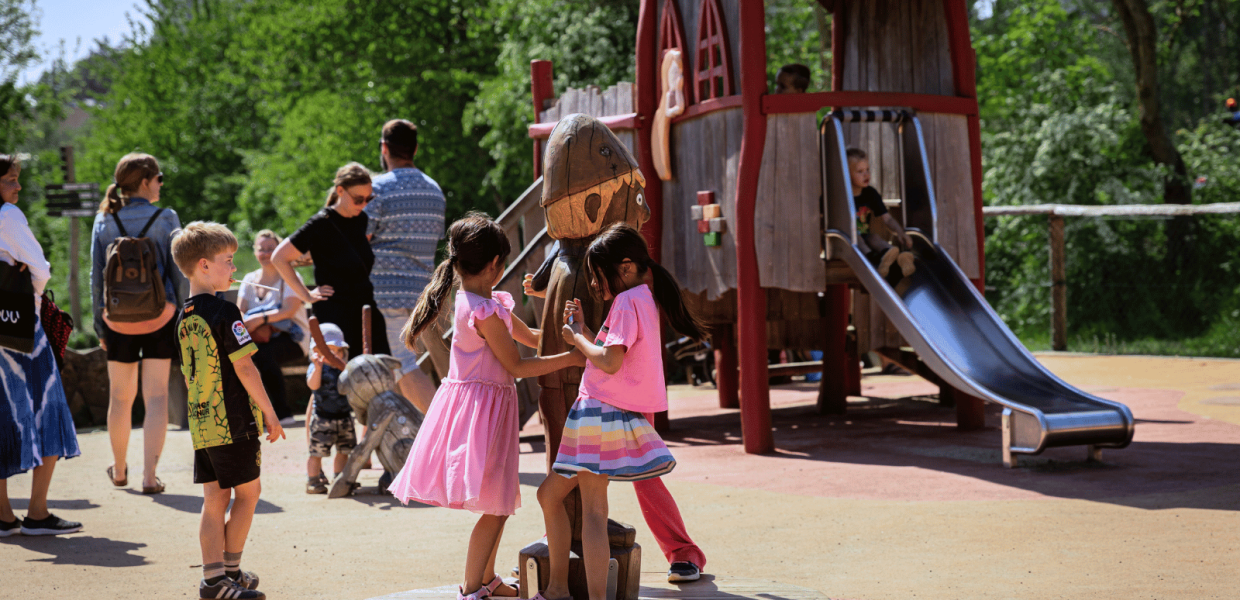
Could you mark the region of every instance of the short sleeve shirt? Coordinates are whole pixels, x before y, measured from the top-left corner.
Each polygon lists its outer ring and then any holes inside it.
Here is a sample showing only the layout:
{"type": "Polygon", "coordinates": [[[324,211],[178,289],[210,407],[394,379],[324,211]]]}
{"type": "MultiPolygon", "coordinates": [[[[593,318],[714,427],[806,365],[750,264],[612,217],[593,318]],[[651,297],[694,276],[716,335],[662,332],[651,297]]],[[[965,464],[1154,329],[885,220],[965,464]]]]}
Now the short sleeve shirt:
{"type": "Polygon", "coordinates": [[[371,275],[377,306],[382,309],[411,309],[416,306],[420,292],[429,284],[435,265],[434,261],[438,243],[444,233],[446,202],[444,193],[435,181],[416,168],[400,168],[373,179],[374,198],[364,209],[369,216],[368,232],[371,236],[370,243],[375,255],[375,263],[371,275]]]}
{"type": "MultiPolygon", "coordinates": [[[[323,364],[319,388],[313,391],[315,412],[320,417],[331,419],[345,418],[351,416],[351,409],[347,397],[338,391],[338,384],[341,371],[327,364],[323,364]]],[[[317,366],[312,363],[309,367],[308,377],[317,366]]]]}
{"type": "Polygon", "coordinates": [[[855,197],[858,223],[857,230],[858,235],[869,235],[871,220],[876,217],[880,218],[888,212],[880,194],[876,189],[870,186],[865,186],[858,197],[855,197]]]}
{"type": "Polygon", "coordinates": [[[331,285],[334,289],[334,297],[354,299],[369,302],[373,297],[373,289],[370,279],[370,273],[375,261],[375,256],[366,237],[368,217],[364,212],[355,217],[347,218],[329,208],[324,208],[313,216],[288,238],[290,242],[299,252],[310,252],[314,263],[315,281],[317,285],[331,285]]]}
{"type": "Polygon", "coordinates": [[[177,326],[181,357],[181,369],[188,386],[189,424],[195,450],[224,445],[260,437],[263,426],[262,413],[237,376],[233,363],[258,351],[244,325],[240,311],[235,305],[211,294],[199,294],[185,301],[177,326]]]}
{"type": "Polygon", "coordinates": [[[581,393],[597,400],[622,409],[637,412],[658,412],[668,409],[660,340],[660,324],[658,308],[648,285],[638,285],[617,295],[595,341],[596,345],[604,347],[620,345],[627,349],[619,371],[609,375],[589,361],[585,367],[581,384],[581,393]]]}

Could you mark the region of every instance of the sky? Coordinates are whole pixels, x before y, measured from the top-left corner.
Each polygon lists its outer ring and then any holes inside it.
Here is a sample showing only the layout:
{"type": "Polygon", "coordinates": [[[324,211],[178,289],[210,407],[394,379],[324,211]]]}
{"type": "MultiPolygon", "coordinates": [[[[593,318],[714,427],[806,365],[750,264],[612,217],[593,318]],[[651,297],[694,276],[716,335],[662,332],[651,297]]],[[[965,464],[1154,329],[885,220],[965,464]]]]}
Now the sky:
{"type": "Polygon", "coordinates": [[[35,5],[40,14],[36,14],[37,28],[41,33],[34,41],[34,45],[44,59],[41,63],[33,65],[18,75],[18,84],[34,81],[51,64],[49,59],[58,56],[60,40],[65,40],[66,57],[70,63],[79,58],[85,57],[94,45],[93,40],[106,37],[115,44],[131,29],[126,14],[136,20],[145,20],[137,9],[138,0],[35,0],[35,5]]]}

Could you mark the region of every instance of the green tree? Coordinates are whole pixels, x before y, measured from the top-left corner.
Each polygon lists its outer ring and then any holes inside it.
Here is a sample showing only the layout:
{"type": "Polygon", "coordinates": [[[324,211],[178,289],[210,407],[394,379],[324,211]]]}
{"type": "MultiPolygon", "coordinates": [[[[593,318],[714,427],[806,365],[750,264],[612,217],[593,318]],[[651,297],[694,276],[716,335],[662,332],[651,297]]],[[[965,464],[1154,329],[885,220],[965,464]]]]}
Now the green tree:
{"type": "Polygon", "coordinates": [[[0,124],[0,149],[11,149],[20,141],[19,134],[22,120],[33,117],[34,107],[25,93],[17,84],[17,78],[22,70],[38,59],[38,55],[32,43],[33,38],[38,34],[34,18],[36,7],[34,1],[12,0],[0,0],[0,114],[7,116],[0,124]]]}

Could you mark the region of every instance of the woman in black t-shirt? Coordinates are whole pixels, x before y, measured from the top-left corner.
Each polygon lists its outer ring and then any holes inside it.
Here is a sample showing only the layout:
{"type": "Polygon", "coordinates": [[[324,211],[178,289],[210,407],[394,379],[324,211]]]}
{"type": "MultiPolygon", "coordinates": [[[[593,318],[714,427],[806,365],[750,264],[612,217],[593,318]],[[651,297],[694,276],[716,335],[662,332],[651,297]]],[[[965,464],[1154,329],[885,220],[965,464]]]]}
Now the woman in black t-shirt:
{"type": "Polygon", "coordinates": [[[294,233],[278,245],[271,261],[288,286],[303,300],[312,304],[313,313],[321,322],[337,324],[355,356],[362,351],[362,306],[371,306],[372,332],[372,352],[379,354],[390,354],[383,317],[376,305],[369,276],[374,262],[374,256],[366,235],[368,217],[362,209],[373,198],[370,174],[362,165],[354,162],[341,167],[337,172],[324,208],[314,215],[294,233]],[[311,253],[317,287],[312,291],[306,288],[293,269],[292,262],[305,252],[311,253]]]}

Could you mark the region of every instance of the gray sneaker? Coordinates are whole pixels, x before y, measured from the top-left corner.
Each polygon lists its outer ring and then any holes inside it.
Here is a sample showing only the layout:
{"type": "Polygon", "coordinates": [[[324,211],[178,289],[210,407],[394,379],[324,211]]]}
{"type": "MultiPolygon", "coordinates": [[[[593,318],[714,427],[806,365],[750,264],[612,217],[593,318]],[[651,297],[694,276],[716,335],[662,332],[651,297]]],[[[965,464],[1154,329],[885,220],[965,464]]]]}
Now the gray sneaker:
{"type": "Polygon", "coordinates": [[[697,581],[700,577],[700,570],[693,562],[687,561],[678,561],[671,564],[668,573],[668,582],[671,583],[697,581]]]}
{"type": "Polygon", "coordinates": [[[239,583],[229,577],[225,576],[217,583],[209,586],[204,579],[200,581],[200,599],[252,600],[266,600],[265,594],[257,590],[251,590],[244,587],[239,583]]]}

